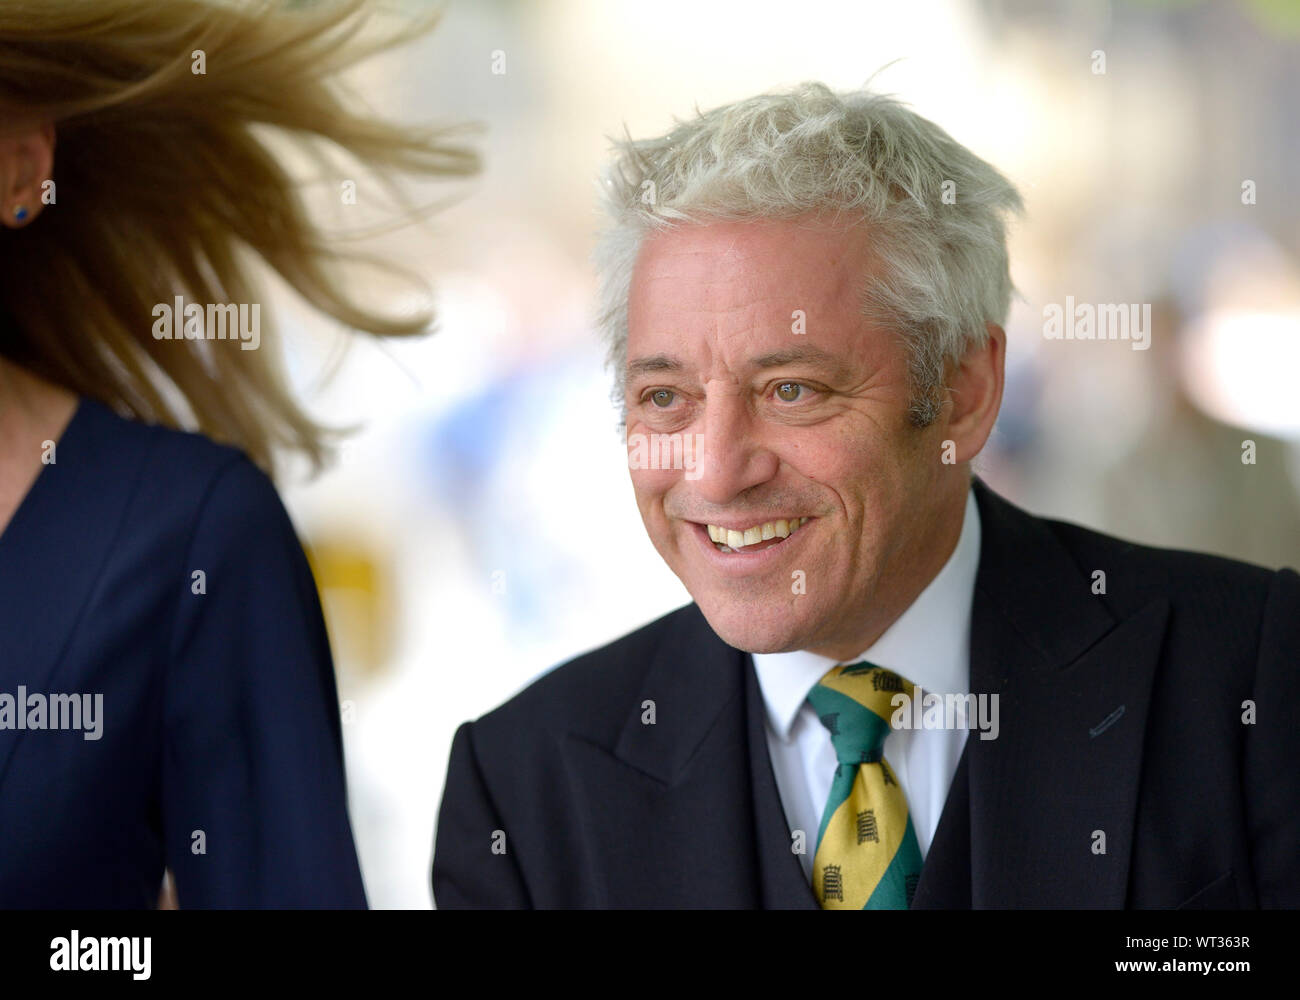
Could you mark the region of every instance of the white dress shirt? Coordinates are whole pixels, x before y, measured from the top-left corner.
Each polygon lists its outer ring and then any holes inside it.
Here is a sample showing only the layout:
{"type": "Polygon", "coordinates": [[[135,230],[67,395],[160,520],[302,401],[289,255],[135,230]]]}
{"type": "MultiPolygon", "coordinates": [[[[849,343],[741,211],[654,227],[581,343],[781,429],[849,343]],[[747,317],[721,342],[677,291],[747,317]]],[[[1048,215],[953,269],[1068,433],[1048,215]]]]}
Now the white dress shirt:
{"type": "MultiPolygon", "coordinates": [[[[980,549],[980,520],[973,492],[968,493],[959,540],[945,565],[901,616],[863,653],[846,661],[838,661],[806,651],[752,655],[765,704],[767,741],[778,788],[790,829],[805,831],[806,851],[799,858],[810,880],[817,835],[837,763],[828,730],[822,725],[806,696],[813,686],[833,665],[865,660],[895,672],[920,686],[926,694],[969,693],[969,646],[971,611],[980,549]]],[[[923,859],[927,854],[969,731],[959,720],[954,729],[890,729],[882,750],[905,795],[923,859]]]]}

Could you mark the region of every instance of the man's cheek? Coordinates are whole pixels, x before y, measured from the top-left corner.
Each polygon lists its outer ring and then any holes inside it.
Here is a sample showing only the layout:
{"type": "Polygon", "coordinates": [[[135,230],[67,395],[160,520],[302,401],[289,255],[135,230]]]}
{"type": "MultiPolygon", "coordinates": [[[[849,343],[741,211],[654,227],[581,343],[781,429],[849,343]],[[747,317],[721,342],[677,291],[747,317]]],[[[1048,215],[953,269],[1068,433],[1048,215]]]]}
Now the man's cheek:
{"type": "MultiPolygon", "coordinates": [[[[639,429],[628,432],[626,440],[627,459],[629,470],[634,473],[647,471],[679,473],[688,480],[697,480],[701,474],[701,457],[703,449],[703,435],[683,432],[665,433],[649,432],[639,429]]],[[[669,482],[678,477],[669,477],[669,482]]]]}
{"type": "Polygon", "coordinates": [[[636,467],[629,461],[629,473],[633,488],[639,498],[651,499],[662,496],[682,477],[683,472],[679,470],[636,467]]]}

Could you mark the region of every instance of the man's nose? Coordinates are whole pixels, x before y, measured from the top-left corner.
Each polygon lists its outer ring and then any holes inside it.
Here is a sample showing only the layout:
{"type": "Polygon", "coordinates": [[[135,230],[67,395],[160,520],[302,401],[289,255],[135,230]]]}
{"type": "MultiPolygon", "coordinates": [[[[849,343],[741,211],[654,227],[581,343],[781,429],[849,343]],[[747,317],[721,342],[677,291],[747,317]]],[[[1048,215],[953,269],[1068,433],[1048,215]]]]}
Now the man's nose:
{"type": "Polygon", "coordinates": [[[775,476],[780,461],[764,437],[762,424],[743,399],[728,395],[708,400],[702,418],[696,426],[697,467],[693,477],[697,494],[709,503],[720,505],[728,503],[750,488],[770,480],[775,476]]]}

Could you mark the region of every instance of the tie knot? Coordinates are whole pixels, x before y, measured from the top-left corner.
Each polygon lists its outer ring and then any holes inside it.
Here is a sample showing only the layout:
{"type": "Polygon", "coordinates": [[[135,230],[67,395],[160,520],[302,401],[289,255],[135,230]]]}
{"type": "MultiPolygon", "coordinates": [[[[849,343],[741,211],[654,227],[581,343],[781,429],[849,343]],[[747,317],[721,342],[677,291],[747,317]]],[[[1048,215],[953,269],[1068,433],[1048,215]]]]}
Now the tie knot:
{"type": "Polygon", "coordinates": [[[884,742],[891,728],[889,721],[895,709],[892,699],[899,694],[914,698],[915,686],[898,674],[862,660],[858,663],[837,666],[828,671],[810,692],[808,698],[822,723],[829,730],[838,761],[842,764],[870,763],[881,760],[884,742]]]}

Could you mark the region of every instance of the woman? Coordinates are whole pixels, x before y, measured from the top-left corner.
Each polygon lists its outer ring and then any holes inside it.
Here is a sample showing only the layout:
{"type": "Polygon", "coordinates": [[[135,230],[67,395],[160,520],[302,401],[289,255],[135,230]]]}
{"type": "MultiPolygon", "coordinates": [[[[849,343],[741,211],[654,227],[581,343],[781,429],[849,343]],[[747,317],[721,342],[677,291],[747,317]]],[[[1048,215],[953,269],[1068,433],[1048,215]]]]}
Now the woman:
{"type": "Polygon", "coordinates": [[[248,260],[259,256],[321,313],[376,335],[414,334],[428,327],[429,316],[386,319],[340,293],[329,266],[341,260],[313,225],[264,137],[271,132],[332,142],[382,174],[463,175],[476,169],[476,157],[442,132],[400,128],[351,113],[327,82],[337,71],[402,39],[392,37],[360,47],[354,37],[368,19],[362,1],[296,11],[279,2],[64,0],[53,4],[0,0],[0,511],[0,907],[108,908],[154,906],[165,867],[173,873],[178,904],[184,907],[365,907],[365,898],[347,813],[337,692],[318,599],[304,553],[268,476],[276,451],[302,452],[318,466],[324,454],[322,431],[295,404],[275,367],[275,336],[257,301],[248,260]]]}

